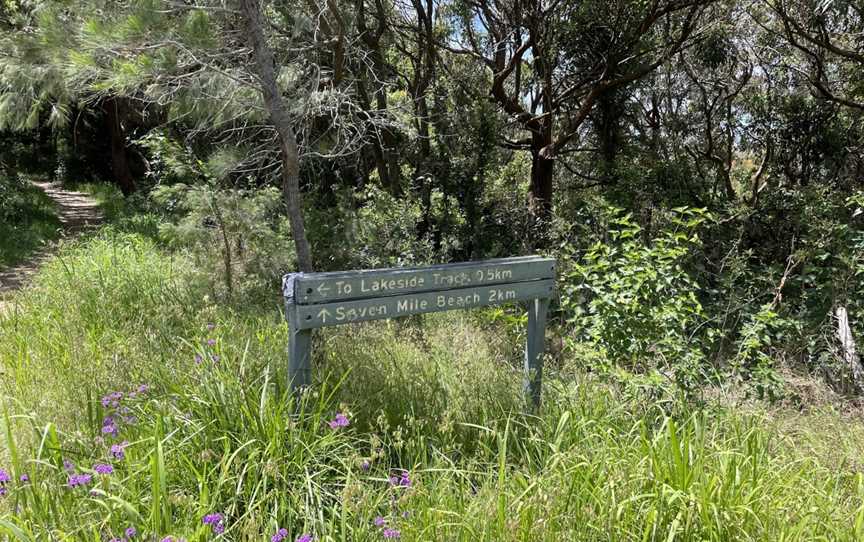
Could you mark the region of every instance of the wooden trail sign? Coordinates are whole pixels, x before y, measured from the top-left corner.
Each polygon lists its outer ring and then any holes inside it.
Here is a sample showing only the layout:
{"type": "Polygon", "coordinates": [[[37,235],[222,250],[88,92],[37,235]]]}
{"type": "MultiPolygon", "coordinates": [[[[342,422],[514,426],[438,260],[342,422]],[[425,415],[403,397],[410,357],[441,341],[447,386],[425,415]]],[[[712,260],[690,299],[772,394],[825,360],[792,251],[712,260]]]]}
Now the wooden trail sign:
{"type": "Polygon", "coordinates": [[[555,259],[536,256],[519,257],[411,268],[400,268],[318,273],[298,273],[286,275],[283,280],[283,292],[290,331],[289,352],[289,378],[293,391],[311,384],[311,330],[315,328],[432,312],[523,302],[528,306],[528,329],[524,360],[526,394],[535,406],[539,405],[542,377],[542,362],[546,317],[549,301],[554,289],[555,259]]]}

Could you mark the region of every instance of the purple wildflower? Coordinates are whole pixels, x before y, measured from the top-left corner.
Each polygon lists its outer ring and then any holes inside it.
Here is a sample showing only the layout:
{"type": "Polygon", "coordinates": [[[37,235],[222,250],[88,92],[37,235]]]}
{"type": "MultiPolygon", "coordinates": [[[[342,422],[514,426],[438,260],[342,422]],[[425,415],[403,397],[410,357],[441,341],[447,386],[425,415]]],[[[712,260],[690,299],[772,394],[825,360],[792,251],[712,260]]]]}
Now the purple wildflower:
{"type": "Polygon", "coordinates": [[[150,389],[150,386],[146,384],[140,384],[137,389],[138,394],[143,394],[147,393],[150,389]]]}
{"type": "Polygon", "coordinates": [[[377,527],[382,527],[386,524],[386,520],[381,516],[376,516],[373,521],[373,524],[377,527]]]}
{"type": "Polygon", "coordinates": [[[400,476],[390,476],[389,481],[390,485],[394,487],[412,487],[412,481],[408,472],[409,471],[403,471],[400,476]]]}
{"type": "Polygon", "coordinates": [[[137,534],[137,530],[133,527],[129,526],[125,531],[125,534],[127,538],[131,538],[133,537],[137,534]]]}
{"type": "Polygon", "coordinates": [[[73,474],[69,476],[67,484],[69,488],[75,488],[75,487],[88,485],[92,480],[92,476],[89,474],[73,474]]]}
{"type": "Polygon", "coordinates": [[[208,331],[212,331],[216,327],[214,323],[208,323],[206,324],[206,328],[208,331]]]}
{"type": "Polygon", "coordinates": [[[218,363],[220,359],[220,356],[218,355],[211,355],[211,358],[214,363],[218,363]]]}
{"type": "Polygon", "coordinates": [[[382,534],[385,539],[397,539],[401,537],[401,533],[398,529],[388,528],[383,530],[382,534]]]}
{"type": "Polygon", "coordinates": [[[371,469],[371,464],[369,460],[363,460],[363,461],[360,466],[361,470],[365,471],[363,472],[367,472],[371,469]]]}
{"type": "Polygon", "coordinates": [[[221,513],[213,513],[203,516],[202,522],[206,525],[212,525],[212,532],[215,534],[220,534],[224,532],[225,528],[223,521],[224,519],[221,513]]]}
{"type": "Polygon", "coordinates": [[[94,464],[93,470],[99,474],[103,475],[107,475],[113,473],[114,469],[110,464],[101,464],[94,464]]]}
{"type": "Polygon", "coordinates": [[[313,541],[313,537],[311,534],[305,533],[298,537],[295,542],[311,542],[313,541]]]}
{"type": "Polygon", "coordinates": [[[20,475],[19,479],[21,483],[28,483],[29,481],[29,477],[26,473],[20,475]]]}
{"type": "Polygon", "coordinates": [[[64,458],[63,461],[63,467],[66,471],[71,473],[75,469],[75,465],[69,460],[64,458]]]}
{"type": "Polygon", "coordinates": [[[122,460],[125,456],[125,448],[129,445],[128,441],[124,441],[119,444],[115,444],[111,446],[109,454],[115,459],[122,460]]]}
{"type": "Polygon", "coordinates": [[[334,419],[328,423],[331,429],[336,429],[350,425],[350,422],[347,416],[343,413],[337,413],[334,419]]]}
{"type": "Polygon", "coordinates": [[[206,341],[206,344],[209,346],[213,346],[216,344],[216,340],[211,338],[206,341]]]}
{"type": "Polygon", "coordinates": [[[202,519],[203,524],[210,525],[215,525],[220,523],[224,520],[222,514],[215,513],[205,515],[202,519]]]}
{"type": "Polygon", "coordinates": [[[115,437],[119,435],[119,431],[116,425],[106,425],[102,427],[102,433],[108,435],[114,436],[115,437]]]}
{"type": "Polygon", "coordinates": [[[11,481],[11,477],[8,473],[8,472],[3,469],[0,469],[0,484],[4,484],[7,482],[11,481]]]}
{"type": "Polygon", "coordinates": [[[284,528],[280,528],[271,538],[271,542],[283,542],[288,535],[288,531],[284,528]]]}
{"type": "Polygon", "coordinates": [[[196,364],[200,364],[203,360],[202,356],[198,354],[197,353],[194,357],[194,361],[196,364]]]}

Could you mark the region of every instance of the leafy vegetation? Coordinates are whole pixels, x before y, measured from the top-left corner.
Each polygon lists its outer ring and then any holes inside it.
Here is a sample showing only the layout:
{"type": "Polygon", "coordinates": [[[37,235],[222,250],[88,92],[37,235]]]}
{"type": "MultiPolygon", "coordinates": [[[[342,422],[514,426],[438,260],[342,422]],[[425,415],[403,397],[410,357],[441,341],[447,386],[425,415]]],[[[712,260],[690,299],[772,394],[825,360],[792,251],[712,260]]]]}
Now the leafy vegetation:
{"type": "Polygon", "coordinates": [[[67,249],[40,274],[35,287],[19,294],[20,311],[0,318],[0,357],[3,361],[5,470],[10,476],[1,505],[16,512],[0,520],[0,531],[13,540],[105,540],[135,528],[135,539],[211,539],[240,540],[267,540],[284,528],[290,541],[308,533],[318,540],[377,540],[398,530],[403,540],[667,540],[671,539],[856,540],[864,534],[864,481],[854,466],[864,435],[860,424],[827,407],[800,414],[754,406],[743,409],[720,405],[698,410],[649,402],[624,388],[567,367],[581,362],[568,356],[549,382],[541,416],[519,415],[521,397],[506,335],[466,314],[445,313],[414,323],[390,321],[353,328],[331,328],[322,338],[316,385],[298,401],[285,392],[284,328],[277,310],[239,311],[212,301],[197,283],[185,256],[167,254],[139,235],[107,232],[67,249]],[[201,522],[210,514],[221,514],[221,521],[201,522]]]}
{"type": "Polygon", "coordinates": [[[61,225],[57,217],[53,202],[42,190],[19,178],[4,176],[0,169],[0,269],[18,263],[43,244],[58,237],[61,225]]]}
{"type": "Polygon", "coordinates": [[[60,182],[98,199],[109,225],[65,244],[25,288],[0,302],[0,364],[4,431],[0,443],[0,533],[16,540],[379,540],[864,540],[864,481],[859,471],[863,424],[852,412],[864,394],[864,40],[864,11],[857,1],[593,0],[305,0],[134,0],[0,0],[0,267],[21,260],[57,233],[57,222],[46,196],[24,180],[60,182]],[[536,253],[555,257],[560,272],[550,309],[543,407],[525,415],[517,366],[524,338],[525,313],[509,306],[316,331],[316,382],[301,398],[288,394],[279,288],[282,274],[474,260],[536,253]]]}

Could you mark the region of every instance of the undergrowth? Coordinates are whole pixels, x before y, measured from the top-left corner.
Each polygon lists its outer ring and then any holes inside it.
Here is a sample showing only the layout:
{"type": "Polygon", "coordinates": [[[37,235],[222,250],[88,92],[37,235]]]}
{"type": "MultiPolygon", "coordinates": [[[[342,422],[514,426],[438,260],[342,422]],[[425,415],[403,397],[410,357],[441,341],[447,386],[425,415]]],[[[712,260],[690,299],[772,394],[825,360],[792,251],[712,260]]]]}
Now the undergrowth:
{"type": "Polygon", "coordinates": [[[0,169],[0,269],[20,262],[45,243],[58,237],[61,224],[57,216],[54,203],[43,191],[27,182],[5,176],[0,169]]]}
{"type": "Polygon", "coordinates": [[[564,359],[546,381],[543,409],[536,415],[524,413],[513,335],[466,312],[327,329],[316,336],[316,384],[298,400],[286,390],[285,328],[276,291],[271,302],[252,306],[216,304],[183,253],[169,255],[144,236],[105,229],[101,234],[67,246],[14,301],[16,308],[0,316],[0,362],[3,403],[1,466],[9,481],[0,483],[0,533],[12,540],[271,540],[369,541],[399,537],[404,540],[640,540],[860,540],[864,535],[864,479],[860,459],[864,436],[861,424],[826,408],[804,413],[767,409],[756,403],[735,407],[715,403],[698,409],[652,401],[579,370],[581,360],[564,359]]]}

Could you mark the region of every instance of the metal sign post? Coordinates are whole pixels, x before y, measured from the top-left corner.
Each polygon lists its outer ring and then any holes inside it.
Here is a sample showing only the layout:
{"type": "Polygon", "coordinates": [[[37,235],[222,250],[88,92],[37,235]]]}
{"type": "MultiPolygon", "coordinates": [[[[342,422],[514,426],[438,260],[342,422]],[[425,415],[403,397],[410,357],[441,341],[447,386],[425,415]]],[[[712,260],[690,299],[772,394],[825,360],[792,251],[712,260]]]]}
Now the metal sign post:
{"type": "Polygon", "coordinates": [[[283,292],[290,333],[289,346],[289,377],[292,391],[311,385],[311,330],[315,328],[434,312],[522,302],[528,305],[528,325],[524,361],[526,395],[535,407],[540,403],[542,377],[542,356],[547,312],[550,298],[554,289],[555,259],[536,256],[519,257],[412,268],[399,268],[337,272],[288,274],[283,278],[283,292]]]}

